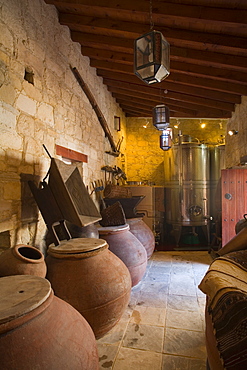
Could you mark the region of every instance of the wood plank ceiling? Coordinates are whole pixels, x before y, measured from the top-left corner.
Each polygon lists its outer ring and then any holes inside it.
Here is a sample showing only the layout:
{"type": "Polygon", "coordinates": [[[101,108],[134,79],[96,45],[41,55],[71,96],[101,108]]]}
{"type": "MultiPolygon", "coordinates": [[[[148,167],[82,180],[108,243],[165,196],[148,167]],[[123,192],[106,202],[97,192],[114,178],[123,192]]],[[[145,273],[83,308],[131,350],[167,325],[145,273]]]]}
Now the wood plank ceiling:
{"type": "Polygon", "coordinates": [[[96,68],[97,72],[127,116],[146,117],[152,115],[152,108],[158,104],[166,104],[170,109],[171,117],[210,118],[230,118],[236,104],[241,103],[241,95],[247,95],[247,0],[88,0],[44,0],[49,4],[54,4],[58,11],[60,23],[69,27],[72,40],[80,43],[82,55],[89,57],[91,66],[96,68]],[[150,31],[150,27],[153,22],[155,30],[161,31],[165,38],[170,43],[171,53],[170,59],[171,69],[169,77],[160,83],[149,86],[139,79],[133,72],[133,50],[134,40],[141,35],[150,31]]]}

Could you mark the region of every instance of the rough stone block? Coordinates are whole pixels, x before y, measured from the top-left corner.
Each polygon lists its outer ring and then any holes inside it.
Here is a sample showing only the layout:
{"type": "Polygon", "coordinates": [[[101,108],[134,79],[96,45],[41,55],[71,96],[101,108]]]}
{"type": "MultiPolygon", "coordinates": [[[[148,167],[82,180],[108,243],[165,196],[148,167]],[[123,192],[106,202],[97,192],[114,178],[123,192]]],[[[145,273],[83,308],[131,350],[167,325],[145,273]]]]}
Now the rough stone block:
{"type": "Polygon", "coordinates": [[[18,167],[21,163],[22,159],[22,155],[21,151],[20,151],[9,149],[6,153],[6,161],[8,166],[13,166],[18,167]]]}
{"type": "Polygon", "coordinates": [[[16,103],[16,107],[20,110],[29,114],[33,116],[35,116],[37,107],[37,103],[32,99],[31,99],[25,95],[22,94],[21,93],[17,99],[16,103]]]}
{"type": "Polygon", "coordinates": [[[2,50],[0,50],[0,67],[2,70],[6,70],[6,67],[10,65],[10,57],[7,53],[2,50]]]}
{"type": "Polygon", "coordinates": [[[8,52],[10,54],[14,53],[13,52],[14,46],[14,42],[12,34],[8,28],[7,28],[5,24],[1,23],[0,24],[0,45],[2,45],[2,48],[8,52]]]}
{"type": "Polygon", "coordinates": [[[35,119],[32,117],[23,113],[23,114],[20,115],[17,121],[17,129],[18,133],[24,136],[31,137],[29,136],[34,137],[35,129],[35,119]]]}
{"type": "Polygon", "coordinates": [[[39,119],[40,120],[51,126],[54,126],[54,119],[53,112],[53,108],[51,105],[44,103],[40,103],[38,106],[37,111],[37,115],[39,119]]]}
{"type": "Polygon", "coordinates": [[[8,181],[8,183],[4,184],[4,192],[3,196],[5,200],[20,200],[21,196],[21,189],[20,182],[14,181],[8,181]]]}
{"type": "MultiPolygon", "coordinates": [[[[22,139],[19,135],[14,132],[10,132],[6,130],[3,130],[1,129],[0,142],[0,146],[4,149],[13,148],[11,149],[20,150],[22,149],[22,139]]],[[[1,127],[1,124],[0,126],[1,127]]]]}
{"type": "Polygon", "coordinates": [[[0,88],[0,100],[5,102],[5,103],[13,105],[16,97],[16,92],[14,88],[11,84],[3,84],[0,88]]]}
{"type": "Polygon", "coordinates": [[[38,102],[41,102],[43,99],[41,90],[36,87],[35,84],[35,77],[34,80],[34,85],[31,83],[27,81],[23,81],[23,88],[27,96],[32,99],[38,102]]]}

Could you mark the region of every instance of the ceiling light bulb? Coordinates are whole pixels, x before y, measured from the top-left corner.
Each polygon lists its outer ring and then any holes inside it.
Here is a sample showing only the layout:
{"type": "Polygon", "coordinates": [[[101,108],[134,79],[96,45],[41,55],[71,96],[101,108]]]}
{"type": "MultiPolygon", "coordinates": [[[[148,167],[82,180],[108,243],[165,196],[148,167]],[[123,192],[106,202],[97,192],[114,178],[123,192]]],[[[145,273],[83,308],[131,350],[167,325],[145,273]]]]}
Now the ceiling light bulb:
{"type": "Polygon", "coordinates": [[[238,134],[238,131],[234,130],[229,130],[228,133],[231,137],[232,136],[238,134]]]}
{"type": "Polygon", "coordinates": [[[205,128],[206,126],[205,122],[204,124],[203,122],[201,125],[201,128],[205,128]]]}

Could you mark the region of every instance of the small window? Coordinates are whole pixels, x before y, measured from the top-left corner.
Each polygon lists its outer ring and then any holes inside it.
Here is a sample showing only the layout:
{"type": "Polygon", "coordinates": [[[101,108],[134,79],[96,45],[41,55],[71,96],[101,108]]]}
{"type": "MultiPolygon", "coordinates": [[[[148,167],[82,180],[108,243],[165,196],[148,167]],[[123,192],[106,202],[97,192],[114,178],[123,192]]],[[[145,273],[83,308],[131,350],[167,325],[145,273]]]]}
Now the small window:
{"type": "Polygon", "coordinates": [[[30,83],[34,85],[34,73],[28,68],[26,68],[25,71],[24,79],[30,83]]]}
{"type": "Polygon", "coordinates": [[[114,129],[118,131],[122,130],[121,129],[120,121],[120,117],[116,116],[114,116],[114,129]]]}

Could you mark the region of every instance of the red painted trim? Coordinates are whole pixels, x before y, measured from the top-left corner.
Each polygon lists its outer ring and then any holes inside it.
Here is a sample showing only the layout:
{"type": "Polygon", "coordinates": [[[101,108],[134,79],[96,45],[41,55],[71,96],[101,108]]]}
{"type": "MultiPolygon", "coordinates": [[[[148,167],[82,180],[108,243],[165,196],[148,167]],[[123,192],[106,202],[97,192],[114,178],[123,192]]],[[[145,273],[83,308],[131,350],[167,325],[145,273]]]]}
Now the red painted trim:
{"type": "Polygon", "coordinates": [[[61,155],[62,157],[70,159],[74,161],[77,161],[87,163],[88,161],[88,156],[84,154],[73,150],[68,148],[66,148],[56,144],[56,153],[57,155],[61,155]]]}

